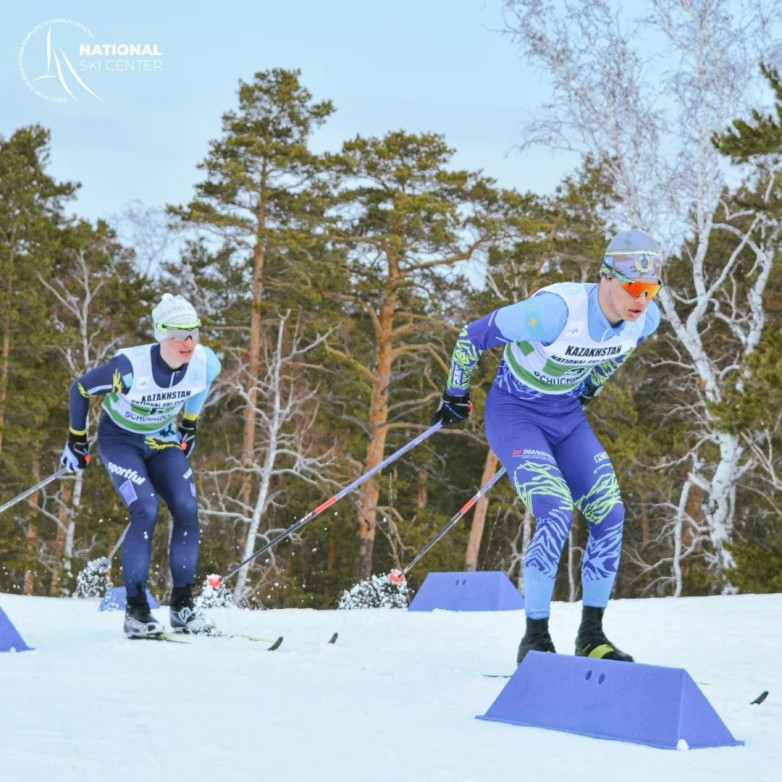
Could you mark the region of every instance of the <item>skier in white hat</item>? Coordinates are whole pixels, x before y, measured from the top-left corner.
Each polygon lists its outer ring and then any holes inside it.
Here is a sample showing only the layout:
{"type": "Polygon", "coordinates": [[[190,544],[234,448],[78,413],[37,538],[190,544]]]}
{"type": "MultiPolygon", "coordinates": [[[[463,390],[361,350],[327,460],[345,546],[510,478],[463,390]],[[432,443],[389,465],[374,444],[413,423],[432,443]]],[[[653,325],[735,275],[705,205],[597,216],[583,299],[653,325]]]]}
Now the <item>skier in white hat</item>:
{"type": "Polygon", "coordinates": [[[123,545],[123,574],[127,600],[123,631],[129,638],[161,638],[166,628],[151,614],[146,595],[152,551],[152,538],[159,514],[159,496],[163,499],[174,517],[169,556],[173,586],[170,609],[170,621],[174,632],[209,633],[215,626],[195,607],[192,592],[200,545],[198,510],[193,473],[187,462],[194,449],[197,422],[210,387],[222,367],[213,350],[199,343],[200,320],[194,307],[183,296],[166,293],[152,311],[155,343],[120,349],[111,361],[84,374],[75,381],[70,392],[70,431],[60,462],[73,471],[86,469],[90,461],[87,420],[90,397],[101,396],[104,413],[98,425],[97,440],[99,454],[115,487],[128,508],[131,522],[123,545]]]}

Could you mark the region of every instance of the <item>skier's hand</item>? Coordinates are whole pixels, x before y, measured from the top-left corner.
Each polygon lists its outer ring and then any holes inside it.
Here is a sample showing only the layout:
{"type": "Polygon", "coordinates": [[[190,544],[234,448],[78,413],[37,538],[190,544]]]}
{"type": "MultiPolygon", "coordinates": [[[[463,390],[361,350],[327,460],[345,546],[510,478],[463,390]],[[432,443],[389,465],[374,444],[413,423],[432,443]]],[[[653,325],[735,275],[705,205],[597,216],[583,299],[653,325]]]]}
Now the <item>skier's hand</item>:
{"type": "Polygon", "coordinates": [[[603,385],[594,386],[585,381],[583,390],[579,398],[582,407],[588,404],[593,399],[600,394],[603,388],[603,385]]]}
{"type": "Polygon", "coordinates": [[[432,420],[433,424],[441,421],[444,426],[454,425],[466,420],[473,408],[469,393],[459,396],[450,394],[448,391],[444,391],[432,420]]]}
{"type": "Polygon", "coordinates": [[[189,460],[195,445],[195,440],[197,425],[197,419],[189,419],[183,417],[178,429],[180,438],[181,449],[189,460]]]}
{"type": "Polygon", "coordinates": [[[68,440],[63,450],[60,463],[70,471],[73,472],[86,469],[89,465],[91,461],[91,457],[89,449],[89,444],[87,440],[86,431],[77,433],[73,429],[69,429],[68,440]]]}

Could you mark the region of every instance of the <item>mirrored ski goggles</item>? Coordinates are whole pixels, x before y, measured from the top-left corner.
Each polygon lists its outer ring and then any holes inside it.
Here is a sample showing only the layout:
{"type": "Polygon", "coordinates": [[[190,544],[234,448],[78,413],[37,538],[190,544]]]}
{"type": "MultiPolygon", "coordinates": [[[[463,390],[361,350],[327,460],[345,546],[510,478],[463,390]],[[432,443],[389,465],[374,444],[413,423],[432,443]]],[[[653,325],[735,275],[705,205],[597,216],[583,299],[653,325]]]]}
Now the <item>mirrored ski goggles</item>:
{"type": "Polygon", "coordinates": [[[633,297],[651,299],[657,294],[662,286],[662,282],[659,278],[655,283],[645,282],[625,276],[617,270],[606,265],[612,275],[616,277],[621,283],[622,287],[630,293],[633,297]]]}
{"type": "Polygon", "coordinates": [[[636,251],[627,251],[605,254],[604,262],[607,266],[623,275],[633,278],[637,277],[662,278],[662,257],[659,252],[648,250],[640,250],[636,251]]]}
{"type": "Polygon", "coordinates": [[[199,337],[199,329],[201,323],[200,321],[195,324],[187,326],[170,326],[163,324],[158,324],[157,328],[162,331],[166,338],[170,338],[179,341],[184,341],[190,336],[195,342],[199,337]]]}

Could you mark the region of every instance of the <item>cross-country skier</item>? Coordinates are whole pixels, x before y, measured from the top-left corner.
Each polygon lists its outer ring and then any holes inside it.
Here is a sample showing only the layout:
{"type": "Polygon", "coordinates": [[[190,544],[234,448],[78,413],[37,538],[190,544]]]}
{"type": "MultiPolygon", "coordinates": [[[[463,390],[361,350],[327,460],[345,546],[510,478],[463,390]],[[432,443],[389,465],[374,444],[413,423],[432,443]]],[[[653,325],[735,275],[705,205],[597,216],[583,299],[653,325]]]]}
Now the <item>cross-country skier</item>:
{"type": "Polygon", "coordinates": [[[199,344],[200,320],[193,306],[183,296],[166,293],[152,311],[156,343],[119,350],[112,360],[76,379],[70,394],[70,431],[60,462],[73,471],[86,469],[90,462],[87,432],[89,397],[102,396],[103,413],[97,431],[98,451],[115,487],[129,509],[130,525],[123,547],[123,569],[127,600],[123,631],[131,638],[157,637],[164,633],[164,627],[150,612],[146,594],[150,565],[153,533],[159,513],[158,495],[164,500],[174,519],[169,553],[173,587],[170,604],[170,623],[176,632],[207,633],[214,629],[212,623],[195,607],[192,592],[200,544],[199,524],[195,482],[188,460],[194,448],[198,418],[211,385],[222,367],[213,350],[199,344]]]}
{"type": "Polygon", "coordinates": [[[660,320],[659,307],[652,300],[661,287],[662,257],[655,242],[645,232],[633,229],[617,234],[607,247],[596,284],[561,283],[547,286],[525,300],[501,308],[462,328],[451,361],[448,382],[433,419],[448,425],[464,420],[472,408],[468,391],[472,373],[484,349],[504,345],[504,355],[485,405],[486,440],[506,468],[518,495],[535,519],[535,531],[524,560],[526,631],[518,648],[517,663],[530,651],[555,652],[548,628],[550,605],[560,557],[571,526],[574,504],[588,521],[588,540],[582,568],[583,611],[575,648],[576,655],[627,661],[633,660],[605,637],[602,620],[619,564],[625,511],[613,465],[584,414],[583,408],[643,340],[657,330],[660,320]]]}

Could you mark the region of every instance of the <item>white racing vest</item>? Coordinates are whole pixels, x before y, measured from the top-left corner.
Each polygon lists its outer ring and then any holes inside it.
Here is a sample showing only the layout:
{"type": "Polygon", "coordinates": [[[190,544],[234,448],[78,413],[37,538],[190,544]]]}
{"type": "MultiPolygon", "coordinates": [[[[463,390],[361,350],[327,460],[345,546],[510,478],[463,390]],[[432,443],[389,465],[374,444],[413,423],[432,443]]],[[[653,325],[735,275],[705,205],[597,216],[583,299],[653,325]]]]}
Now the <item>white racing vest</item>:
{"type": "Polygon", "coordinates": [[[196,395],[207,387],[207,362],[205,349],[200,344],[196,346],[183,376],[175,386],[167,388],[157,385],[154,379],[151,360],[151,344],[121,350],[117,352],[127,357],[132,366],[133,379],[129,390],[123,393],[114,391],[104,396],[102,406],[113,422],[123,429],[140,434],[148,434],[158,432],[176,420],[177,415],[189,397],[196,395]]]}
{"type": "Polygon", "coordinates": [[[565,325],[557,339],[550,345],[524,341],[509,343],[504,349],[504,359],[514,376],[523,384],[547,394],[566,394],[579,386],[596,366],[630,353],[635,349],[642,334],[646,315],[646,311],[634,322],[625,321],[616,334],[604,341],[598,342],[590,337],[588,325],[589,300],[587,285],[573,283],[559,283],[542,288],[539,292],[550,292],[559,295],[567,304],[568,316],[565,325]]]}

